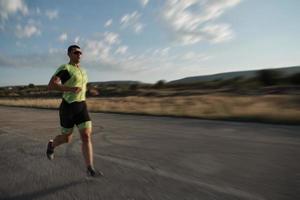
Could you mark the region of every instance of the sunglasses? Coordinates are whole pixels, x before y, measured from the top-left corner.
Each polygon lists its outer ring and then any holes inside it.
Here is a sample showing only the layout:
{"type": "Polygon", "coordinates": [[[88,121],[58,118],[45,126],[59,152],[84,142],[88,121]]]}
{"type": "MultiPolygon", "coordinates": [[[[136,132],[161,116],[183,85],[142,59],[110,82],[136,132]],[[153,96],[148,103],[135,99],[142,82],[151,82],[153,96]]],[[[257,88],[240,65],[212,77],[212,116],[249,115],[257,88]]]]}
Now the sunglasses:
{"type": "Polygon", "coordinates": [[[79,51],[75,51],[75,52],[72,53],[76,55],[81,55],[83,53],[79,51]]]}

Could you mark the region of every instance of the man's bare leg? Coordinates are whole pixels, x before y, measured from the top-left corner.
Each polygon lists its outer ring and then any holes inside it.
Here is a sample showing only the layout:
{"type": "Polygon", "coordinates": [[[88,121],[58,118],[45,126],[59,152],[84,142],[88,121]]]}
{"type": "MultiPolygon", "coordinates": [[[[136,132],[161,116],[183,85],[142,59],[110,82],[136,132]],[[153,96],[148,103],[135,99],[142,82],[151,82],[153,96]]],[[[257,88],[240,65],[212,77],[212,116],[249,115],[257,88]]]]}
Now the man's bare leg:
{"type": "Polygon", "coordinates": [[[91,132],[92,134],[91,128],[85,128],[80,130],[80,134],[82,142],[82,150],[83,156],[85,160],[86,166],[92,166],[93,168],[93,149],[91,139],[91,132]]]}
{"type": "Polygon", "coordinates": [[[101,171],[95,170],[94,166],[93,157],[93,147],[91,138],[92,130],[91,128],[83,128],[85,129],[81,129],[80,132],[82,143],[82,149],[83,157],[84,157],[87,168],[87,171],[90,176],[103,176],[103,174],[101,171]]]}
{"type": "Polygon", "coordinates": [[[69,143],[71,140],[72,136],[72,132],[69,132],[69,133],[62,135],[57,135],[54,140],[51,140],[48,142],[47,149],[46,153],[49,160],[53,160],[54,158],[54,148],[64,143],[69,143]]]}
{"type": "Polygon", "coordinates": [[[70,143],[70,142],[72,138],[72,132],[70,133],[61,135],[57,135],[53,141],[53,148],[54,148],[62,144],[66,143],[70,143]]]}

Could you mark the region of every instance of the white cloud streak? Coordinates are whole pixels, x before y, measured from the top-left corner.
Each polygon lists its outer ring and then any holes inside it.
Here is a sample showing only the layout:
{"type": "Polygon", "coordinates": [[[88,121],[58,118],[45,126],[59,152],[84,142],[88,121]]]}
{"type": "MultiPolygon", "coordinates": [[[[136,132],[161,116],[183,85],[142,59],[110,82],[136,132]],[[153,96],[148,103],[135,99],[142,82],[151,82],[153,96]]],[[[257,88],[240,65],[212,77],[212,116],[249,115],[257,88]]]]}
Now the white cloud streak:
{"type": "Polygon", "coordinates": [[[68,37],[67,33],[63,33],[58,37],[60,38],[58,38],[60,42],[65,42],[68,38],[68,37]]]}
{"type": "Polygon", "coordinates": [[[121,44],[121,40],[119,36],[119,34],[112,32],[106,32],[102,34],[100,34],[100,39],[92,39],[84,40],[82,43],[84,53],[85,57],[84,58],[87,63],[100,63],[105,65],[114,66],[116,65],[116,61],[117,59],[113,56],[118,55],[124,55],[127,51],[128,47],[124,45],[121,44]]]}
{"type": "Polygon", "coordinates": [[[159,56],[164,57],[169,55],[170,47],[166,47],[166,48],[159,49],[155,49],[153,52],[153,56],[159,56]]]}
{"type": "Polygon", "coordinates": [[[83,44],[83,49],[85,57],[84,59],[88,62],[96,62],[105,64],[110,63],[108,64],[114,63],[114,61],[111,56],[111,47],[104,42],[105,41],[90,40],[86,40],[84,46],[83,44]]]}
{"type": "Polygon", "coordinates": [[[59,53],[63,55],[64,52],[60,49],[54,48],[50,47],[52,48],[49,48],[49,54],[58,54],[59,53]]]}
{"type": "Polygon", "coordinates": [[[145,25],[140,22],[140,18],[141,14],[136,11],[133,12],[125,15],[121,18],[120,23],[123,28],[131,28],[134,32],[138,34],[142,32],[145,25]]]}
{"type": "Polygon", "coordinates": [[[146,7],[149,2],[149,0],[139,0],[142,6],[142,7],[146,7]]]}
{"type": "Polygon", "coordinates": [[[128,48],[127,46],[120,46],[120,48],[119,46],[115,52],[115,54],[118,54],[123,55],[127,52],[128,48]]]}
{"type": "Polygon", "coordinates": [[[24,15],[28,15],[29,11],[28,12],[28,8],[26,4],[23,0],[0,0],[0,18],[1,22],[3,22],[8,19],[9,16],[12,15],[13,15],[19,12],[24,15]]]}
{"type": "Polygon", "coordinates": [[[49,19],[49,20],[58,19],[58,10],[47,10],[45,14],[49,19]]]}
{"type": "Polygon", "coordinates": [[[219,43],[225,41],[231,40],[234,36],[234,34],[230,27],[230,25],[226,24],[211,24],[213,25],[208,25],[204,26],[202,30],[204,35],[205,34],[206,34],[206,38],[212,42],[213,43],[219,43]]]}
{"type": "Polygon", "coordinates": [[[75,36],[74,43],[79,44],[80,38],[78,35],[76,38],[75,36]]]}
{"type": "Polygon", "coordinates": [[[192,51],[185,53],[181,58],[182,60],[194,62],[197,61],[204,61],[210,59],[211,57],[205,54],[193,52],[194,51],[192,51]]]}
{"type": "Polygon", "coordinates": [[[120,42],[119,35],[117,33],[109,32],[105,32],[104,35],[104,40],[107,44],[111,45],[115,44],[119,44],[120,42]]]}
{"type": "Polygon", "coordinates": [[[215,20],[221,16],[225,12],[230,8],[235,6],[239,4],[241,0],[174,0],[167,0],[167,2],[163,9],[162,14],[163,18],[165,22],[171,30],[175,37],[178,42],[183,45],[188,45],[197,43],[201,41],[208,41],[212,43],[217,43],[227,41],[233,38],[234,36],[233,32],[228,24],[216,24],[215,20]]]}
{"type": "Polygon", "coordinates": [[[104,26],[104,27],[108,27],[112,25],[113,21],[114,20],[110,19],[108,21],[107,20],[104,26]]]}
{"type": "Polygon", "coordinates": [[[35,36],[41,35],[41,31],[38,27],[38,26],[34,24],[34,21],[29,21],[28,24],[26,24],[23,28],[19,23],[16,27],[15,35],[19,38],[29,38],[35,35],[37,35],[35,36]]]}

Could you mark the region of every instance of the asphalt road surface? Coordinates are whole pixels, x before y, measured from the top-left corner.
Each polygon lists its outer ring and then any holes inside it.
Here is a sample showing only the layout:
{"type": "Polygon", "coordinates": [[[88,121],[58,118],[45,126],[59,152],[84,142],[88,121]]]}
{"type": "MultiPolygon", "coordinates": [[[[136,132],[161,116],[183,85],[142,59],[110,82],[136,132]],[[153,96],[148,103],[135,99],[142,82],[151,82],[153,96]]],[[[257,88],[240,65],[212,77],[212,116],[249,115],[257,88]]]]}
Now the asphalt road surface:
{"type": "Polygon", "coordinates": [[[253,123],[215,121],[179,118],[145,116],[93,113],[91,115],[94,127],[93,136],[95,163],[96,167],[104,172],[105,176],[101,178],[95,178],[87,177],[81,151],[81,142],[77,130],[73,135],[72,143],[58,147],[55,151],[55,158],[52,162],[46,158],[45,151],[48,140],[59,133],[59,120],[57,110],[51,110],[5,107],[0,106],[0,199],[15,200],[28,199],[32,200],[43,199],[63,200],[74,199],[97,200],[102,199],[115,200],[210,200],[214,199],[227,200],[261,200],[266,199],[275,200],[284,199],[295,200],[300,199],[300,127],[253,123]]]}

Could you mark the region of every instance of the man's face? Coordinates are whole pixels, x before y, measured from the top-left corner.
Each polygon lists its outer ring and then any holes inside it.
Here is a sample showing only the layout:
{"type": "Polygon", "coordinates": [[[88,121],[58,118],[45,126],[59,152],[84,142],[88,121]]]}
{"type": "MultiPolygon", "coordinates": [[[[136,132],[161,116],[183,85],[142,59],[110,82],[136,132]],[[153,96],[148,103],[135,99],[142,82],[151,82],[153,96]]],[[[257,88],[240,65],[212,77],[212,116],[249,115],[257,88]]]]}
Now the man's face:
{"type": "Polygon", "coordinates": [[[81,56],[82,54],[81,49],[77,48],[73,48],[69,54],[68,54],[70,58],[70,60],[74,63],[79,63],[80,61],[81,56]]]}

